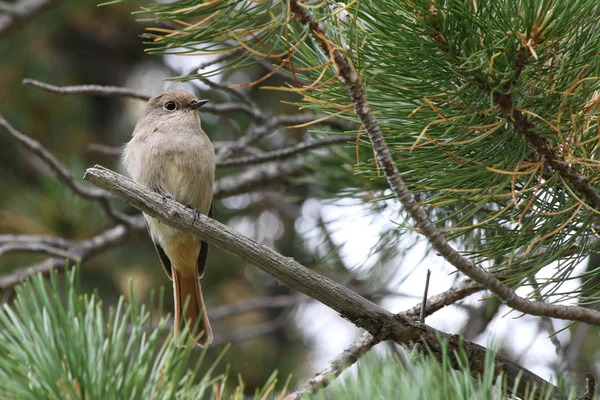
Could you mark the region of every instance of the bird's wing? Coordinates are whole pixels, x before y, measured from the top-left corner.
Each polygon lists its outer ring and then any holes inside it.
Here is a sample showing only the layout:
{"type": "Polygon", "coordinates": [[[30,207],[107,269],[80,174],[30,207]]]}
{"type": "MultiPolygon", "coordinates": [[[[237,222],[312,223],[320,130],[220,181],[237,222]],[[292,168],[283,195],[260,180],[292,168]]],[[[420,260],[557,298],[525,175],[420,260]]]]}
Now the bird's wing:
{"type": "MultiPolygon", "coordinates": [[[[209,246],[208,242],[201,241],[201,247],[197,263],[198,271],[201,279],[205,271],[207,261],[209,246]]],[[[208,217],[213,218],[213,207],[212,202],[209,211],[207,215],[208,217]]]]}
{"type": "Polygon", "coordinates": [[[159,243],[156,242],[152,236],[147,220],[146,222],[146,226],[151,237],[151,239],[158,254],[162,265],[168,277],[172,280],[172,271],[171,262],[159,243]]]}

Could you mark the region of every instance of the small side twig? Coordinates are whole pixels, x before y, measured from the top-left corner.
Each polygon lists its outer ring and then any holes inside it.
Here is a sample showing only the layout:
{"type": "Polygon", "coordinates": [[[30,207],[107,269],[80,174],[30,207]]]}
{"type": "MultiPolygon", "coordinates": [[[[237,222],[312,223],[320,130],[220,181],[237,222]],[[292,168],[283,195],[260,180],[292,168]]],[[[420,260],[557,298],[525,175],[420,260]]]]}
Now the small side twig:
{"type": "Polygon", "coordinates": [[[259,164],[265,162],[285,159],[302,152],[332,144],[345,143],[356,140],[355,136],[343,135],[345,136],[337,136],[320,139],[312,140],[289,147],[283,149],[270,151],[256,156],[249,156],[223,160],[217,163],[217,166],[223,167],[236,166],[259,164]]]}
{"type": "Polygon", "coordinates": [[[146,101],[152,96],[134,89],[112,86],[90,85],[67,86],[61,87],[31,79],[24,79],[21,84],[28,86],[32,86],[45,91],[60,95],[85,94],[98,94],[106,96],[123,97],[127,97],[146,101]]]}
{"type": "Polygon", "coordinates": [[[286,179],[300,174],[303,168],[302,166],[283,162],[274,162],[255,167],[242,172],[238,174],[226,176],[214,184],[214,197],[222,197],[225,192],[229,196],[244,193],[251,191],[256,187],[263,187],[277,183],[280,183],[286,179]]]}
{"type": "Polygon", "coordinates": [[[425,286],[423,296],[422,307],[420,313],[420,318],[419,318],[421,323],[425,323],[425,312],[427,304],[427,300],[429,285],[431,273],[429,269],[427,270],[425,286]]]}

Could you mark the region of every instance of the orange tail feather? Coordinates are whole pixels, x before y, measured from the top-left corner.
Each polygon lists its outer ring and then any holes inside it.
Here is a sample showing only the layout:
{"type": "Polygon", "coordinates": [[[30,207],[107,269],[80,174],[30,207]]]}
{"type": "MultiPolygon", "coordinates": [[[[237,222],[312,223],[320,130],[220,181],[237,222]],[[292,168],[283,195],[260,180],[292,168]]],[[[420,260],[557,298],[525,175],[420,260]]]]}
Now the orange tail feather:
{"type": "Polygon", "coordinates": [[[212,331],[205,308],[199,278],[197,274],[197,268],[195,274],[191,276],[182,276],[180,271],[173,268],[173,281],[175,312],[175,335],[178,336],[180,332],[180,324],[189,324],[189,330],[197,334],[202,332],[202,336],[197,339],[197,344],[204,347],[210,344],[213,338],[212,331]],[[180,319],[183,313],[183,321],[180,319]]]}

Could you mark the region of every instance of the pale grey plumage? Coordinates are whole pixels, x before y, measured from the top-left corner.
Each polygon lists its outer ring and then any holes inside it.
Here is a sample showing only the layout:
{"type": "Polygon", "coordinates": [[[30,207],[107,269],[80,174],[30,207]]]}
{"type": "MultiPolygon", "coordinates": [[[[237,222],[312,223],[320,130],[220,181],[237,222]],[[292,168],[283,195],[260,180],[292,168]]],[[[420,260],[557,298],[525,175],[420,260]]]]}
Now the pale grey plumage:
{"type": "MultiPolygon", "coordinates": [[[[209,215],[212,204],[212,196],[215,168],[215,158],[214,149],[208,137],[201,128],[201,123],[197,109],[203,103],[186,91],[174,89],[161,92],[148,101],[133,133],[133,138],[124,148],[122,159],[128,172],[137,183],[170,196],[177,201],[197,208],[204,214],[209,215]]],[[[168,274],[173,277],[176,307],[176,318],[180,314],[185,298],[180,298],[181,290],[191,292],[193,287],[189,286],[203,274],[208,246],[193,235],[176,230],[155,219],[145,215],[150,234],[168,274]]],[[[213,338],[206,315],[203,316],[206,334],[199,344],[205,344],[213,338]]],[[[197,289],[201,311],[205,314],[200,288],[199,283],[197,289]]],[[[186,312],[186,321],[194,319],[186,312]]]]}

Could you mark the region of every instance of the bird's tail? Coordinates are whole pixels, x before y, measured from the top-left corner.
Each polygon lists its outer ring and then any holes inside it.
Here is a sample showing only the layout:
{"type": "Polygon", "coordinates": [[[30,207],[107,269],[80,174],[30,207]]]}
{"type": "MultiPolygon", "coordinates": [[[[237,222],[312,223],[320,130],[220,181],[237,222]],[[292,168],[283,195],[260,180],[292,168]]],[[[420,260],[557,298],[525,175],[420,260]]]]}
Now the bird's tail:
{"type": "Polygon", "coordinates": [[[195,335],[201,334],[197,340],[197,344],[204,347],[210,344],[213,338],[212,331],[205,308],[197,268],[193,268],[194,274],[189,276],[182,276],[181,271],[173,268],[173,281],[175,312],[175,336],[179,335],[181,324],[189,324],[189,332],[194,332],[195,335]]]}

